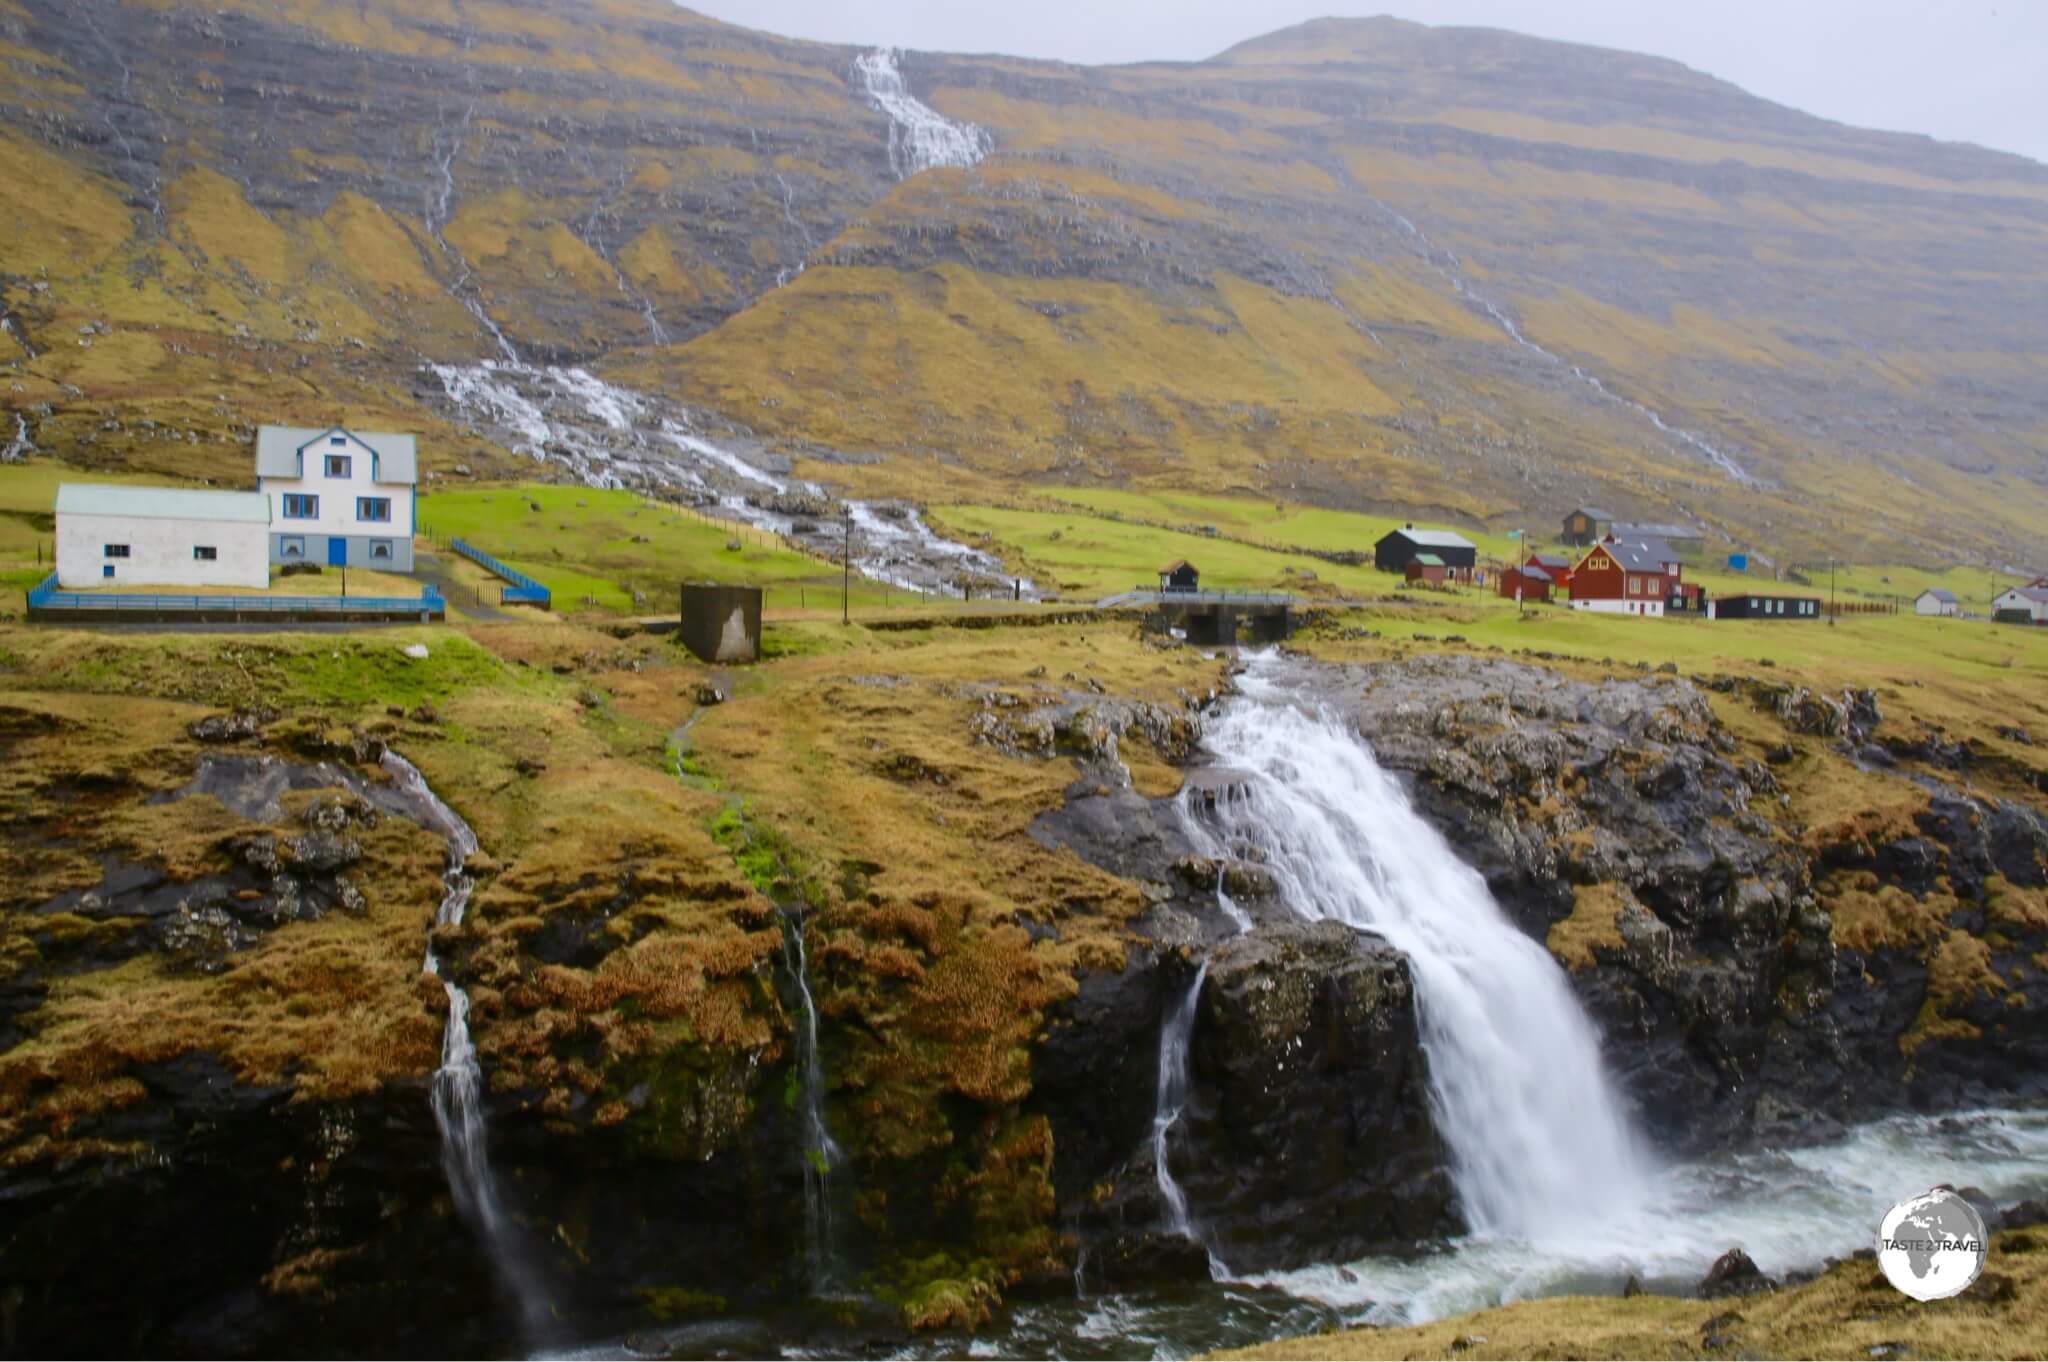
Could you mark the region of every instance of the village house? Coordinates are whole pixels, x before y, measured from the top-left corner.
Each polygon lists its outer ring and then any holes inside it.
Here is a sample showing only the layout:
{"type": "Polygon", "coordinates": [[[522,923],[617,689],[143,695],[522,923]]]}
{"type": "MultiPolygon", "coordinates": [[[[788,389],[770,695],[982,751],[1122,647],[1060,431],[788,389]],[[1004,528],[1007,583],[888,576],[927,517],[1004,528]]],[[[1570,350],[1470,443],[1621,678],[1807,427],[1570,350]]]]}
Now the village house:
{"type": "Polygon", "coordinates": [[[1674,557],[1697,556],[1704,547],[1704,537],[1700,531],[1687,526],[1667,524],[1616,523],[1610,529],[1606,537],[1622,541],[1655,542],[1663,544],[1675,551],[1674,557]]]}
{"type": "Polygon", "coordinates": [[[1561,541],[1567,545],[1586,547],[1602,541],[1614,527],[1614,517],[1607,511],[1592,507],[1583,507],[1573,511],[1564,517],[1561,541]]]}
{"type": "Polygon", "coordinates": [[[1953,593],[1943,588],[1931,587],[1922,592],[1915,600],[1915,613],[1922,616],[1955,617],[1960,615],[1960,603],[1953,593]]]}
{"type": "Polygon", "coordinates": [[[1563,555],[1537,552],[1529,554],[1523,566],[1541,569],[1549,579],[1555,591],[1569,591],[1573,561],[1563,555]]]}
{"type": "Polygon", "coordinates": [[[1571,608],[1579,610],[1661,617],[1680,584],[1680,567],[1672,550],[1666,545],[1605,540],[1591,547],[1571,571],[1571,608]]]}
{"type": "Polygon", "coordinates": [[[1446,579],[1470,583],[1476,563],[1477,546],[1462,536],[1450,531],[1418,530],[1410,522],[1403,529],[1390,532],[1375,543],[1375,564],[1378,570],[1405,574],[1409,564],[1419,555],[1430,555],[1437,559],[1446,579]]]}
{"type": "Polygon", "coordinates": [[[412,435],[351,431],[338,427],[317,429],[264,426],[258,430],[256,456],[258,487],[271,504],[269,560],[278,564],[309,562],[336,567],[351,566],[405,573],[413,568],[412,541],[415,525],[416,446],[412,435]]]}
{"type": "Polygon", "coordinates": [[[1709,619],[1818,619],[1821,614],[1821,602],[1818,598],[1750,593],[1722,597],[1714,602],[1709,611],[1709,619]]]}
{"type": "Polygon", "coordinates": [[[1405,580],[1413,585],[1417,583],[1433,586],[1443,586],[1447,576],[1447,566],[1441,558],[1431,553],[1419,553],[1410,559],[1403,571],[1405,580]]]}
{"type": "Polygon", "coordinates": [[[58,585],[71,589],[121,584],[160,586],[266,588],[269,583],[268,539],[270,503],[259,493],[179,488],[60,483],[55,500],[55,551],[58,585]]]}
{"type": "Polygon", "coordinates": [[[2048,586],[2026,586],[2012,588],[1994,597],[1992,603],[1992,617],[1995,622],[2048,625],[2048,586]]]}
{"type": "Polygon", "coordinates": [[[1199,572],[1193,565],[1184,560],[1176,560],[1159,569],[1159,591],[1164,592],[1196,592],[1199,588],[1199,572]]]}
{"type": "Polygon", "coordinates": [[[1547,602],[1556,579],[1532,558],[1527,564],[1507,567],[1499,576],[1499,593],[1502,597],[1519,600],[1525,604],[1547,602]]]}

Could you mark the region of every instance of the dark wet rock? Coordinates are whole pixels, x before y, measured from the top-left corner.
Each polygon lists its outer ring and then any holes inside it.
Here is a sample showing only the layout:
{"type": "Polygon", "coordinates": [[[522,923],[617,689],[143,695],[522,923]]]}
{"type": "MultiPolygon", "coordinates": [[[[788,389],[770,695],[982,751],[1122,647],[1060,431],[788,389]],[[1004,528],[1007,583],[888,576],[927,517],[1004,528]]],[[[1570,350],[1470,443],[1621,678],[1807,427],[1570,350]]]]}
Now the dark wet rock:
{"type": "Polygon", "coordinates": [[[1715,1261],[1699,1284],[1698,1293],[1702,1299],[1718,1299],[1751,1295],[1775,1290],[1777,1284],[1760,1270],[1746,1252],[1739,1248],[1732,1248],[1715,1261]]]}
{"type": "Polygon", "coordinates": [[[2000,1223],[2006,1226],[2028,1226],[2048,1224],[2048,1199],[2028,1198],[2003,1209],[2000,1214],[2000,1223]]]}
{"type": "Polygon", "coordinates": [[[1170,761],[1186,760],[1199,738],[1199,726],[1190,712],[1143,701],[1094,693],[1061,692],[1041,688],[1019,691],[984,685],[959,687],[959,695],[980,705],[969,721],[974,739],[1012,755],[1046,758],[1063,755],[1113,763],[1117,761],[1119,738],[1132,733],[1145,739],[1160,756],[1170,761]]]}
{"type": "Polygon", "coordinates": [[[2019,1289],[2014,1279],[2006,1274],[1986,1270],[1973,1282],[1958,1294],[1957,1298],[1978,1305],[2007,1305],[2018,1299],[2019,1289]]]}

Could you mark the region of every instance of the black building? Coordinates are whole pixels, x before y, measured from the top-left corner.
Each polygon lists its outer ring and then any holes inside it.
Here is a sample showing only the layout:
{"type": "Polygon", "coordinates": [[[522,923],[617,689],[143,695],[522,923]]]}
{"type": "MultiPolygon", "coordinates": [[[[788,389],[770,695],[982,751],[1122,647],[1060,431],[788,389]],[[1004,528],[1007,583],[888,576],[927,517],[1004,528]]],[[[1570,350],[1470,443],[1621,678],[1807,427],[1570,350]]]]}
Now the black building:
{"type": "Polygon", "coordinates": [[[1799,596],[1769,595],[1752,593],[1731,595],[1720,598],[1714,607],[1713,617],[1719,619],[1798,619],[1813,620],[1822,617],[1821,601],[1817,598],[1799,596]]]}
{"type": "Polygon", "coordinates": [[[1193,592],[1199,589],[1199,570],[1185,560],[1176,560],[1160,568],[1159,575],[1159,591],[1193,592]]]}
{"type": "Polygon", "coordinates": [[[1418,530],[1411,523],[1401,530],[1391,531],[1375,544],[1375,566],[1382,571],[1401,573],[1418,554],[1430,554],[1442,561],[1448,575],[1462,581],[1469,581],[1476,562],[1476,546],[1456,533],[1437,530],[1418,530]]]}

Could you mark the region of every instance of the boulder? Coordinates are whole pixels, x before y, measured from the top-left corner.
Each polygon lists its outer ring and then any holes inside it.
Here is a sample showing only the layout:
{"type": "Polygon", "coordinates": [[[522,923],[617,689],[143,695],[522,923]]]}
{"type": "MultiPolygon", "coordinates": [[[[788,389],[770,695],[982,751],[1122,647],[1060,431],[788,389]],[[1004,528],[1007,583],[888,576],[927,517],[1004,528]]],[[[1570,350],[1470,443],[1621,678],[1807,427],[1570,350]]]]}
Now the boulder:
{"type": "Polygon", "coordinates": [[[1715,1261],[1699,1284],[1698,1295],[1703,1299],[1719,1299],[1752,1295],[1775,1290],[1777,1284],[1762,1272],[1743,1249],[1736,1247],[1730,1249],[1715,1261]]]}

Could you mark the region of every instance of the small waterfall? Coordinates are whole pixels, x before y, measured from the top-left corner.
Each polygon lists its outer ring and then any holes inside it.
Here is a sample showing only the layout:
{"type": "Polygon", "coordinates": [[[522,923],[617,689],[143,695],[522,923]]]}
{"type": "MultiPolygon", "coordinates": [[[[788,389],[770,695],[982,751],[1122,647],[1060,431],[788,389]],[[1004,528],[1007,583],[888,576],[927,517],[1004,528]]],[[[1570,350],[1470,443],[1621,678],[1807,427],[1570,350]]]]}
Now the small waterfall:
{"type": "Polygon", "coordinates": [[[890,119],[888,151],[891,169],[900,180],[923,170],[941,166],[970,167],[982,160],[993,147],[989,133],[974,124],[956,123],[940,114],[908,92],[894,49],[879,48],[857,57],[853,68],[871,102],[890,119]]]}
{"type": "Polygon", "coordinates": [[[807,1264],[812,1294],[825,1295],[838,1289],[840,1256],[834,1219],[832,1188],[834,1171],[844,1162],[843,1152],[832,1136],[824,1111],[824,1076],[820,1052],[818,1014],[808,982],[808,968],[802,915],[782,908],[785,965],[792,978],[800,1004],[802,1026],[796,1036],[803,1138],[807,1264]]]}
{"type": "Polygon", "coordinates": [[[1189,1050],[1199,995],[1207,974],[1208,961],[1205,955],[1189,988],[1164,1018],[1161,1031],[1153,1139],[1153,1149],[1158,1189],[1166,1209],[1165,1229],[1184,1238],[1197,1238],[1184,1194],[1170,1171],[1168,1136],[1185,1107],[1190,1091],[1189,1050]]]}
{"type": "MultiPolygon", "coordinates": [[[[536,1271],[511,1226],[489,1158],[481,1069],[468,1026],[469,998],[454,981],[442,980],[449,1006],[440,1066],[433,1077],[432,1108],[441,1137],[443,1166],[459,1213],[479,1231],[504,1285],[518,1303],[530,1339],[538,1336],[551,1317],[550,1303],[536,1271]]],[[[388,750],[381,763],[410,801],[422,810],[422,821],[447,839],[446,888],[435,917],[435,926],[460,925],[475,884],[463,867],[480,845],[471,827],[431,791],[417,767],[388,750]]],[[[439,965],[430,941],[422,968],[440,978],[439,965]]]]}
{"type": "Polygon", "coordinates": [[[1346,724],[1327,714],[1303,712],[1277,675],[1284,664],[1271,653],[1258,655],[1240,680],[1241,691],[1206,728],[1206,743],[1219,758],[1247,773],[1248,797],[1217,802],[1210,816],[1227,843],[1253,846],[1276,879],[1279,900],[1309,919],[1334,919],[1378,933],[1406,955],[1413,970],[1432,1091],[1463,1208],[1474,1232],[1545,1241],[1574,1235],[1591,1206],[1610,1216],[1640,1204],[1646,1194],[1645,1158],[1604,1073],[1594,1030],[1550,953],[1507,921],[1482,880],[1414,810],[1402,789],[1346,724]]]}

